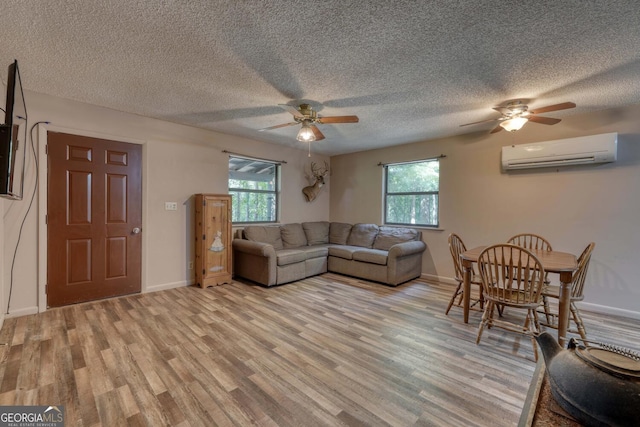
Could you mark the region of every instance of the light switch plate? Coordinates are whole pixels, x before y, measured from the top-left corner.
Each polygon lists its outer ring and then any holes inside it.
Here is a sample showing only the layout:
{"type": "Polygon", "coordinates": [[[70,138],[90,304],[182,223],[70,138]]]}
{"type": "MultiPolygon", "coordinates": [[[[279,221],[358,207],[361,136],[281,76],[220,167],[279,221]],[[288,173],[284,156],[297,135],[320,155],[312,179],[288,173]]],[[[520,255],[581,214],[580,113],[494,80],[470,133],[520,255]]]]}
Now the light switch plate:
{"type": "Polygon", "coordinates": [[[165,202],[165,210],[170,211],[177,211],[177,202],[165,202]]]}

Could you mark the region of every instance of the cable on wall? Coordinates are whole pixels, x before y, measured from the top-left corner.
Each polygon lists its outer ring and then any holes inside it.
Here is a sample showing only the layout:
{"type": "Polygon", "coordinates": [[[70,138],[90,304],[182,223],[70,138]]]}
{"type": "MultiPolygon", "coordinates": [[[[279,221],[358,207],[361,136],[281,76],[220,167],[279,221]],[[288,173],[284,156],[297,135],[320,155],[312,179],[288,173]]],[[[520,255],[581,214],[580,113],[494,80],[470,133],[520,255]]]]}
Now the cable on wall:
{"type": "Polygon", "coordinates": [[[6,312],[7,316],[10,312],[10,306],[12,294],[14,277],[14,271],[15,263],[21,239],[23,228],[34,201],[38,186],[39,166],[33,135],[33,131],[38,124],[51,124],[47,121],[39,121],[32,125],[29,132],[31,149],[33,154],[35,169],[35,179],[34,186],[29,205],[27,210],[22,219],[13,255],[11,266],[9,292],[6,312]]]}

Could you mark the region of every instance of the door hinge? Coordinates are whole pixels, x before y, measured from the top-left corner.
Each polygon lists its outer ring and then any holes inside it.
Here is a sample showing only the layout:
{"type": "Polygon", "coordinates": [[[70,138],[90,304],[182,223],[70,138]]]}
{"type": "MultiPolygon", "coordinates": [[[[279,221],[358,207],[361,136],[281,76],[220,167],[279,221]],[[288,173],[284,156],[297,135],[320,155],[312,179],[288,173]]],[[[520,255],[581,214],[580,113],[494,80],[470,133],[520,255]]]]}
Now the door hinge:
{"type": "Polygon", "coordinates": [[[203,276],[204,275],[206,274],[206,270],[204,268],[202,271],[203,276]]]}
{"type": "Polygon", "coordinates": [[[203,199],[203,206],[206,206],[206,200],[203,199]]]}
{"type": "Polygon", "coordinates": [[[45,152],[45,154],[48,154],[48,144],[44,146],[45,152]]]}
{"type": "Polygon", "coordinates": [[[205,241],[206,241],[206,235],[203,234],[202,240],[205,241]]]}
{"type": "Polygon", "coordinates": [[[48,215],[45,215],[45,224],[48,224],[48,215]]]}
{"type": "Polygon", "coordinates": [[[48,285],[49,284],[45,285],[45,294],[48,294],[48,285]]]}

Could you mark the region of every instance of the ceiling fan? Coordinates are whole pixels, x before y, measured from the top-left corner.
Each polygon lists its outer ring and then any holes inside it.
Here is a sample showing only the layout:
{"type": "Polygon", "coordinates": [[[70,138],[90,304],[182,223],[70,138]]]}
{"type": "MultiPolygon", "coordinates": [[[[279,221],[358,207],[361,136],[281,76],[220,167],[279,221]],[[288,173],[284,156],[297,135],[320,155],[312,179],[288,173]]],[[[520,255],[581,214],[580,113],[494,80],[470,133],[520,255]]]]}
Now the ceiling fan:
{"type": "Polygon", "coordinates": [[[572,102],[567,102],[551,105],[533,110],[528,110],[528,106],[521,101],[513,101],[501,107],[494,107],[493,109],[501,113],[503,117],[464,124],[460,126],[465,126],[488,122],[497,121],[500,123],[490,133],[496,133],[504,129],[513,132],[520,129],[529,121],[536,123],[548,125],[553,125],[559,123],[562,119],[536,116],[539,114],[573,108],[577,105],[572,102]]]}
{"type": "Polygon", "coordinates": [[[308,104],[300,104],[298,108],[284,104],[279,104],[279,106],[293,115],[294,122],[277,125],[265,128],[259,131],[271,130],[294,125],[301,124],[302,126],[296,137],[298,141],[307,142],[318,141],[326,138],[315,124],[356,123],[360,121],[356,115],[344,116],[336,116],[322,117],[318,116],[316,111],[308,104]]]}

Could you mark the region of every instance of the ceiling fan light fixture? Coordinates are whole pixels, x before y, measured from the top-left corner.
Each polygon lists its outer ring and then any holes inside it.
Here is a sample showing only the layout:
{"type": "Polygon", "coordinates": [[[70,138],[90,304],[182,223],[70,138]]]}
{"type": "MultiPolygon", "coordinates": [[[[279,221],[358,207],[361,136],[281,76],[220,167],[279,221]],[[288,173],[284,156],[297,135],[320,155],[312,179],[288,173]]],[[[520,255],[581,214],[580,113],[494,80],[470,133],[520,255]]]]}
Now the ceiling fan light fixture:
{"type": "Polygon", "coordinates": [[[303,123],[301,128],[297,135],[296,139],[299,141],[304,142],[311,142],[316,140],[316,137],[308,122],[304,122],[306,123],[303,123]]]}
{"type": "Polygon", "coordinates": [[[529,119],[525,117],[515,117],[502,121],[500,124],[501,127],[508,131],[513,132],[519,130],[527,123],[529,119]]]}

